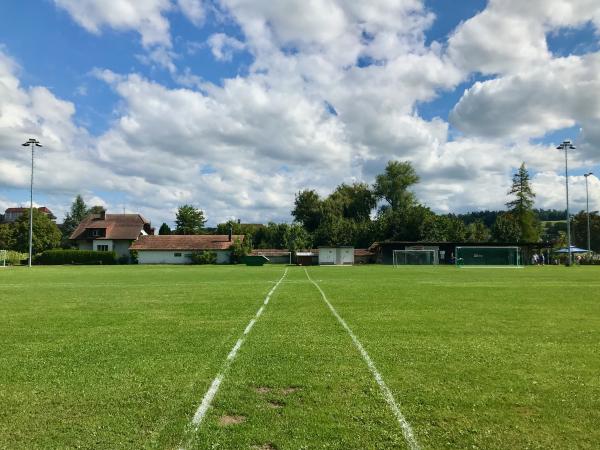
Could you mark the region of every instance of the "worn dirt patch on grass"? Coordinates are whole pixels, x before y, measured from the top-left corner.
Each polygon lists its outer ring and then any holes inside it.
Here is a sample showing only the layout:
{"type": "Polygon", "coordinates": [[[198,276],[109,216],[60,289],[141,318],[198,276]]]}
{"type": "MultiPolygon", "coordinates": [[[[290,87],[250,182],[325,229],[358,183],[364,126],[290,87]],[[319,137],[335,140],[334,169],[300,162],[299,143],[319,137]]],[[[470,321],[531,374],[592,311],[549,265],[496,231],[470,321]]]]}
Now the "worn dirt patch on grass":
{"type": "Polygon", "coordinates": [[[272,390],[272,388],[266,387],[257,387],[254,389],[256,393],[261,394],[267,394],[271,392],[272,390]]]}
{"type": "Polygon", "coordinates": [[[246,416],[236,415],[224,415],[219,418],[219,425],[222,426],[228,426],[242,423],[246,420],[246,416]]]}
{"type": "Polygon", "coordinates": [[[277,449],[274,445],[269,443],[267,443],[260,445],[256,445],[252,446],[252,449],[255,450],[277,450],[277,449]]]}
{"type": "Polygon", "coordinates": [[[273,409],[280,409],[284,407],[285,405],[284,403],[279,401],[273,400],[269,401],[268,402],[268,406],[273,409]]]}
{"type": "Polygon", "coordinates": [[[291,386],[289,387],[283,388],[282,387],[281,392],[283,395],[287,395],[292,394],[302,389],[299,387],[291,386]]]}

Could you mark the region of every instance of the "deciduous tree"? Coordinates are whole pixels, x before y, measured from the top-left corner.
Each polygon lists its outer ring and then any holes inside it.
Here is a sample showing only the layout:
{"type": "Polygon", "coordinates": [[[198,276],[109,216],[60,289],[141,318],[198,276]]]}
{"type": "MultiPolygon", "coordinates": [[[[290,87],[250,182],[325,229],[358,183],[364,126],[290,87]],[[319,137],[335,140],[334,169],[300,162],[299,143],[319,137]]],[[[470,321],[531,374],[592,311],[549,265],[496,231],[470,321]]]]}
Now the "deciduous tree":
{"type": "Polygon", "coordinates": [[[175,234],[182,235],[191,235],[202,234],[204,225],[206,221],[203,211],[192,206],[192,205],[187,204],[179,207],[177,212],[175,221],[176,225],[175,234]]]}
{"type": "Polygon", "coordinates": [[[389,161],[383,174],[377,175],[374,186],[374,190],[376,197],[384,200],[388,203],[392,210],[397,211],[402,208],[407,208],[415,204],[415,198],[413,193],[409,191],[409,188],[418,182],[419,178],[410,162],[389,161]]]}
{"type": "Polygon", "coordinates": [[[316,191],[312,190],[304,190],[296,194],[294,205],[295,206],[291,214],[297,222],[301,223],[304,228],[309,232],[315,231],[319,226],[322,216],[322,202],[316,191]]]}
{"type": "MultiPolygon", "coordinates": [[[[45,214],[33,208],[33,234],[32,245],[34,254],[40,253],[46,250],[57,248],[61,245],[61,233],[55,223],[45,214]]],[[[29,250],[29,213],[21,215],[14,224],[14,228],[15,250],[25,253],[29,250]]]]}

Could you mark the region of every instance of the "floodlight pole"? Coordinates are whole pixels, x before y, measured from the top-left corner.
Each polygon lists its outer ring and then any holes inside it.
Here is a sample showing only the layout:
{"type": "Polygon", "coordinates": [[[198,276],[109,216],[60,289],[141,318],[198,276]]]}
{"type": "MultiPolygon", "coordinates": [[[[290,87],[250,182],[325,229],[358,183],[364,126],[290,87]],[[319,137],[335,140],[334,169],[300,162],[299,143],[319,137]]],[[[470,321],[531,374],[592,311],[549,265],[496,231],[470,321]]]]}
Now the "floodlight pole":
{"type": "Polygon", "coordinates": [[[572,256],[571,241],[570,222],[569,199],[568,174],[568,150],[574,150],[575,146],[570,141],[566,140],[556,148],[560,150],[564,150],[565,156],[565,175],[566,197],[566,208],[567,230],[568,262],[570,267],[572,264],[572,256]]]}
{"type": "Polygon", "coordinates": [[[22,146],[31,147],[31,166],[30,189],[30,207],[29,230],[29,254],[28,265],[31,269],[32,265],[32,248],[33,226],[33,193],[34,171],[34,153],[35,147],[43,147],[35,138],[30,138],[27,142],[23,143],[22,146]]]}
{"type": "Polygon", "coordinates": [[[588,181],[588,177],[594,173],[590,172],[585,174],[584,174],[586,185],[586,202],[587,224],[587,246],[588,254],[592,253],[591,252],[591,241],[590,224],[589,203],[589,198],[588,181]]]}

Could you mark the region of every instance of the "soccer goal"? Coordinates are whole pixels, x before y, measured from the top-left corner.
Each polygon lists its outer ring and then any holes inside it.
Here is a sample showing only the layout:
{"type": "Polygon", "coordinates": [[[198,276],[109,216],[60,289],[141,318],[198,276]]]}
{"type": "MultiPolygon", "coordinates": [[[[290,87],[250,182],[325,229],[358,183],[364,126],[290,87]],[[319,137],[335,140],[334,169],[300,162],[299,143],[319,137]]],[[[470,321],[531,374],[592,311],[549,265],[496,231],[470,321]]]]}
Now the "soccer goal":
{"type": "Polygon", "coordinates": [[[252,253],[260,256],[264,256],[268,258],[270,264],[287,264],[292,265],[292,252],[278,251],[268,250],[262,251],[258,250],[252,253]]]}
{"type": "Polygon", "coordinates": [[[456,265],[459,267],[480,267],[482,268],[489,267],[518,268],[522,266],[520,251],[520,247],[514,246],[480,247],[473,246],[466,246],[462,247],[456,247],[456,265]]]}
{"type": "Polygon", "coordinates": [[[0,267],[6,267],[7,251],[8,250],[0,250],[0,267]]]}
{"type": "Polygon", "coordinates": [[[394,267],[406,265],[435,265],[439,264],[438,254],[437,250],[431,249],[421,249],[417,250],[414,249],[410,250],[393,250],[393,263],[394,267]]]}

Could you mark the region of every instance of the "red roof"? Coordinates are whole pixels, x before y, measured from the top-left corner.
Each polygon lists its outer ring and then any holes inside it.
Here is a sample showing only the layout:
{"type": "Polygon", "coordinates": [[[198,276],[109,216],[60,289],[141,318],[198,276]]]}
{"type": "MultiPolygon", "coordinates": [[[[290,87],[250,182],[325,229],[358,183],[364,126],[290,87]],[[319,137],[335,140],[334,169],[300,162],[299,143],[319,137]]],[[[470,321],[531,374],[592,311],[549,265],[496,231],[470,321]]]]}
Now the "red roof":
{"type": "Polygon", "coordinates": [[[151,224],[144,217],[139,214],[105,214],[104,220],[100,214],[92,214],[85,217],[75,230],[70,237],[71,240],[84,239],[91,239],[86,232],[87,229],[106,229],[106,235],[96,239],[134,240],[138,238],[144,229],[144,225],[151,224]]]}
{"type": "Polygon", "coordinates": [[[230,241],[228,235],[154,235],[150,236],[140,236],[138,240],[132,243],[130,250],[180,250],[184,251],[217,250],[226,250],[238,239],[243,241],[245,235],[233,235],[230,241]]]}

